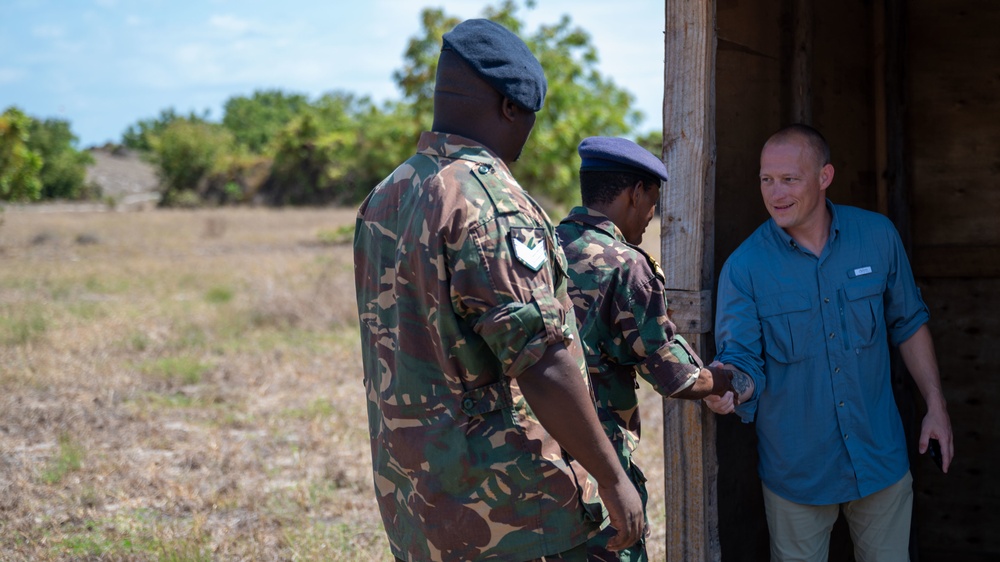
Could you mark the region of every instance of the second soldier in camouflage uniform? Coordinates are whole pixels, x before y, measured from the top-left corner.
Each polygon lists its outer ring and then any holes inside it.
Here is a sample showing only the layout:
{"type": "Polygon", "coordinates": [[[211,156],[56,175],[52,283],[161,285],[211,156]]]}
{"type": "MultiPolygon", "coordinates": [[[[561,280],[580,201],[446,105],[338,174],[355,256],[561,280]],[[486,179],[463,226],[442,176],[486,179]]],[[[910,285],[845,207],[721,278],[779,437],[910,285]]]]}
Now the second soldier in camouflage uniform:
{"type": "MultiPolygon", "coordinates": [[[[642,471],[630,459],[640,440],[640,421],[637,397],[637,374],[647,381],[662,395],[695,400],[711,394],[720,395],[731,389],[732,372],[713,366],[706,368],[669,319],[664,291],[664,275],[657,262],[638,246],[654,212],[662,181],[668,179],[665,167],[660,160],[633,142],[619,138],[591,137],[580,143],[582,202],[557,226],[557,234],[569,264],[569,291],[580,327],[589,372],[603,426],[621,461],[640,493],[645,508],[647,497],[642,471]]],[[[617,553],[606,549],[607,535],[594,537],[588,545],[590,560],[647,560],[644,541],[617,553]]]]}
{"type": "Polygon", "coordinates": [[[486,20],[468,20],[445,35],[435,87],[434,131],[421,134],[416,153],[373,190],[359,210],[355,236],[355,271],[375,492],[394,557],[407,560],[584,560],[584,542],[602,527],[600,504],[586,504],[588,475],[576,472],[567,451],[594,476],[618,534],[614,544],[627,547],[642,535],[642,504],[602,432],[588,386],[572,305],[566,294],[565,261],[547,216],[515,181],[506,163],[517,159],[542,104],[546,83],[539,64],[521,40],[501,26],[486,20]]]}

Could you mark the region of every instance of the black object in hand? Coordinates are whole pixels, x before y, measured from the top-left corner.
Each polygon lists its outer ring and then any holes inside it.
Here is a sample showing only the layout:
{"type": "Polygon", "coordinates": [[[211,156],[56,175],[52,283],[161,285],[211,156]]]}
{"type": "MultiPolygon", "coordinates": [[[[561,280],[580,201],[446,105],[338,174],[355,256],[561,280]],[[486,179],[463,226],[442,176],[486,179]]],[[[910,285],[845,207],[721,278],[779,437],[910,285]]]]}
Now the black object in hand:
{"type": "Polygon", "coordinates": [[[943,471],[942,456],[938,439],[930,439],[928,446],[928,452],[931,459],[939,469],[943,471]]]}

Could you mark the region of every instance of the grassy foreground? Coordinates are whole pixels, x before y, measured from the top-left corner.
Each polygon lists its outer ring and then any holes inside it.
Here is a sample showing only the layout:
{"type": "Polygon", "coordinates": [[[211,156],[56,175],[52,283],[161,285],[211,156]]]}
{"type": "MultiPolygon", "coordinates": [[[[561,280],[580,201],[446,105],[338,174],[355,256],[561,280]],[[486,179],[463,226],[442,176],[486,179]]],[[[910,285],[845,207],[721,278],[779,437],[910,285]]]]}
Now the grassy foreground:
{"type": "MultiPolygon", "coordinates": [[[[7,209],[0,220],[0,560],[392,560],[373,497],[349,240],[355,211],[351,209],[158,211],[141,213],[55,212],[7,209]]],[[[664,559],[662,412],[659,399],[644,382],[640,391],[645,427],[638,460],[650,480],[651,560],[664,559]]],[[[658,231],[652,224],[644,245],[657,245],[658,231]]]]}

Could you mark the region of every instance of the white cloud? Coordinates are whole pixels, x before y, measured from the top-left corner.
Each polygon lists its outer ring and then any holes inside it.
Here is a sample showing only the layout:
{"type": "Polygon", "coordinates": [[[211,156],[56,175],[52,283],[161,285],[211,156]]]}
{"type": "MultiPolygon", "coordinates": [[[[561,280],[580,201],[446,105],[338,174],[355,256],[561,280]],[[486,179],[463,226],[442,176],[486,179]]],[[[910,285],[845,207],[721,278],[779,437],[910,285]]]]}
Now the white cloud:
{"type": "Polygon", "coordinates": [[[230,15],[214,15],[209,18],[209,26],[225,32],[240,34],[253,30],[258,27],[256,23],[230,15]]]}
{"type": "Polygon", "coordinates": [[[0,67],[0,84],[12,84],[21,81],[25,74],[24,70],[17,68],[6,68],[0,67]]]}
{"type": "Polygon", "coordinates": [[[42,25],[34,26],[31,30],[32,35],[38,38],[45,39],[60,39],[65,35],[65,31],[61,26],[44,24],[42,25]]]}

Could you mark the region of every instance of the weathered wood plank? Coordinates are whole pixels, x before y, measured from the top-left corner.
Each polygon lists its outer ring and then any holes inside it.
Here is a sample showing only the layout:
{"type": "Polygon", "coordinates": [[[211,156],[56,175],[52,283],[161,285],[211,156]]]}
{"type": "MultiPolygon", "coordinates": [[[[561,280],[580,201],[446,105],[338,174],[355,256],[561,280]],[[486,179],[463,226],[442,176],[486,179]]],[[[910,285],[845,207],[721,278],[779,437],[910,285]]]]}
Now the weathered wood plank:
{"type": "MultiPolygon", "coordinates": [[[[711,288],[714,255],[715,111],[714,105],[716,33],[714,0],[683,1],[665,0],[665,50],[663,154],[671,179],[661,197],[661,247],[668,289],[698,294],[711,288]]],[[[667,561],[720,561],[715,484],[717,468],[714,419],[698,402],[664,399],[664,425],[667,561]]],[[[687,336],[699,350],[704,350],[704,333],[687,336]]],[[[699,309],[697,313],[701,333],[710,329],[699,309]]]]}
{"type": "Polygon", "coordinates": [[[912,266],[916,277],[921,278],[977,278],[1000,277],[1000,246],[969,246],[919,246],[914,249],[912,259],[912,266]]]}
{"type": "Polygon", "coordinates": [[[1000,105],[997,93],[1000,85],[1000,36],[996,31],[1000,18],[1000,4],[991,0],[963,0],[959,2],[920,1],[906,3],[907,34],[905,67],[907,71],[907,155],[912,188],[913,246],[1000,246],[1000,181],[1000,105]]]}
{"type": "Polygon", "coordinates": [[[812,104],[813,98],[812,81],[814,21],[813,8],[813,0],[796,0],[793,13],[794,21],[794,44],[792,56],[792,92],[791,115],[792,121],[807,124],[812,124],[813,118],[812,104]]]}
{"type": "Polygon", "coordinates": [[[701,334],[710,332],[712,328],[712,312],[713,306],[712,291],[707,289],[700,291],[688,291],[668,290],[664,292],[668,305],[668,312],[679,333],[690,334],[701,334]]]}

